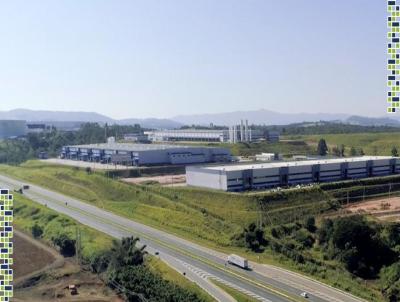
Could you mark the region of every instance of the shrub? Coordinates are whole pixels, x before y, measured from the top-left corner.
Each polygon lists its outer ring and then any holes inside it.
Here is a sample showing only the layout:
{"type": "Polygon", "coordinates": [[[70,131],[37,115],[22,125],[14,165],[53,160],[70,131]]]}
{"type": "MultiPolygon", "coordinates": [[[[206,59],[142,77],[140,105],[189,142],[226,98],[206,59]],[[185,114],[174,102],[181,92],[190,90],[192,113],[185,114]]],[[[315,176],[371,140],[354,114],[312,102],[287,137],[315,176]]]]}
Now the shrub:
{"type": "Polygon", "coordinates": [[[42,236],[43,232],[43,228],[37,224],[35,223],[32,227],[31,231],[34,238],[38,238],[42,236]]]}
{"type": "Polygon", "coordinates": [[[75,240],[69,238],[66,234],[62,234],[57,237],[52,237],[52,241],[59,249],[61,254],[66,257],[70,257],[74,256],[76,252],[75,245],[75,240]]]}

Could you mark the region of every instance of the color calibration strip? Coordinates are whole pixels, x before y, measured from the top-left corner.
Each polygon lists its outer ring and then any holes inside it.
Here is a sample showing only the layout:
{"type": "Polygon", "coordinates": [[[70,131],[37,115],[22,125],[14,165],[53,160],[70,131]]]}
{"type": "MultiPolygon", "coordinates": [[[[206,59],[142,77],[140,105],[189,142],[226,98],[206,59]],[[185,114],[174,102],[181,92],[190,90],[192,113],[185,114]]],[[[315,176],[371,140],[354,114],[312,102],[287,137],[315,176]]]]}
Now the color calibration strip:
{"type": "Polygon", "coordinates": [[[387,66],[388,70],[388,91],[387,100],[388,104],[387,113],[395,113],[399,111],[400,105],[399,99],[400,93],[400,26],[399,27],[400,19],[400,0],[388,0],[388,49],[388,62],[387,66]]]}
{"type": "Polygon", "coordinates": [[[13,278],[13,271],[11,268],[13,261],[12,255],[13,251],[13,245],[12,241],[13,235],[13,229],[12,225],[13,217],[13,197],[7,189],[0,189],[0,302],[6,302],[11,301],[11,297],[13,296],[13,288],[12,284],[13,278]]]}

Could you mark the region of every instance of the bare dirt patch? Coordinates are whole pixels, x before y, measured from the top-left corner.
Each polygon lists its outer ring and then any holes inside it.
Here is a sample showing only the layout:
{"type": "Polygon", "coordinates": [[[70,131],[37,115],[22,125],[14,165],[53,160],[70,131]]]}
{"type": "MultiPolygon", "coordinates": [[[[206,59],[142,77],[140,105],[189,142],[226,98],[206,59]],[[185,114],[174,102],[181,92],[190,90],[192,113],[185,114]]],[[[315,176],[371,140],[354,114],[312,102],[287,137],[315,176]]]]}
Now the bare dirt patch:
{"type": "Polygon", "coordinates": [[[25,234],[15,229],[13,238],[14,248],[14,255],[13,253],[14,263],[13,267],[14,271],[14,276],[15,284],[34,274],[51,267],[63,264],[63,257],[55,251],[25,234]]]}
{"type": "Polygon", "coordinates": [[[379,218],[383,220],[400,221],[400,197],[389,197],[351,204],[343,208],[349,213],[370,214],[379,218]]]}
{"type": "Polygon", "coordinates": [[[177,175],[165,175],[146,177],[124,178],[122,180],[129,183],[138,184],[152,184],[150,183],[159,184],[165,186],[185,185],[186,181],[186,177],[185,174],[179,174],[177,175]]]}
{"type": "Polygon", "coordinates": [[[84,271],[75,261],[75,259],[63,258],[57,251],[25,234],[15,230],[14,237],[14,275],[15,279],[14,288],[14,296],[13,301],[19,302],[24,301],[36,302],[49,301],[74,301],[97,302],[104,301],[123,302],[110,288],[109,289],[98,276],[88,271],[84,271]],[[75,285],[77,289],[77,295],[72,295],[68,285],[75,285]]]}

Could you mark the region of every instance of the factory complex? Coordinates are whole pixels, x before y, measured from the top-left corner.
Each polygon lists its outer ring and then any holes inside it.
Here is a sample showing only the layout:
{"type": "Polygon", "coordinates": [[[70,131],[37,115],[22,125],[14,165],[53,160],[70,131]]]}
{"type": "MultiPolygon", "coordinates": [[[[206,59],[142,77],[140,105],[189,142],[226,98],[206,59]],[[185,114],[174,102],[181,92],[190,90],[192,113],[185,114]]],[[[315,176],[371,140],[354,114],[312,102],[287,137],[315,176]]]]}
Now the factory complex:
{"type": "Polygon", "coordinates": [[[122,143],[108,142],[110,143],[82,145],[64,146],[59,157],[66,159],[126,165],[148,165],[183,164],[213,163],[214,162],[227,162],[231,161],[231,155],[229,150],[222,148],[211,147],[191,146],[170,145],[162,144],[142,144],[122,143]]]}
{"type": "Polygon", "coordinates": [[[252,164],[241,165],[241,164],[218,166],[206,166],[200,167],[192,166],[186,167],[186,180],[188,185],[226,191],[240,191],[256,189],[264,189],[276,187],[284,187],[292,185],[337,181],[341,180],[383,176],[400,173],[400,158],[377,156],[363,156],[365,157],[343,158],[320,160],[314,160],[252,164]]]}
{"type": "Polygon", "coordinates": [[[180,141],[219,142],[233,143],[244,142],[252,142],[265,139],[271,142],[279,142],[279,133],[276,131],[267,131],[265,134],[262,130],[251,129],[247,120],[241,120],[240,124],[229,127],[229,129],[221,129],[217,130],[213,129],[195,129],[161,130],[145,131],[144,133],[150,141],[157,142],[180,141]]]}

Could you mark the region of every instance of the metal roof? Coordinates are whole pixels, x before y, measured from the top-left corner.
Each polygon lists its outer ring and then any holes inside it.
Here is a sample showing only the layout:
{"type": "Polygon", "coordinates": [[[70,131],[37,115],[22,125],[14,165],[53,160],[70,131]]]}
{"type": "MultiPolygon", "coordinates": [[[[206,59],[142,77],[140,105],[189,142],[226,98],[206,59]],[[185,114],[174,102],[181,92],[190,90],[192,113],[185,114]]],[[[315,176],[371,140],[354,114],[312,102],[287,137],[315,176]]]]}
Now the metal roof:
{"type": "Polygon", "coordinates": [[[382,160],[395,158],[388,156],[365,156],[363,157],[342,158],[328,159],[309,160],[295,161],[286,161],[267,163],[245,164],[228,165],[214,166],[203,166],[202,169],[216,170],[223,171],[236,171],[256,169],[262,169],[275,168],[297,166],[309,166],[319,164],[339,164],[345,162],[359,162],[373,160],[382,160]]]}
{"type": "MultiPolygon", "coordinates": [[[[176,145],[170,144],[142,144],[122,143],[102,143],[98,144],[94,144],[72,145],[67,146],[69,147],[79,148],[92,149],[117,150],[126,151],[141,151],[160,150],[175,149],[186,148],[184,149],[193,148],[199,148],[199,147],[193,146],[176,145]]],[[[201,148],[209,148],[207,147],[200,147],[201,148]]]]}

